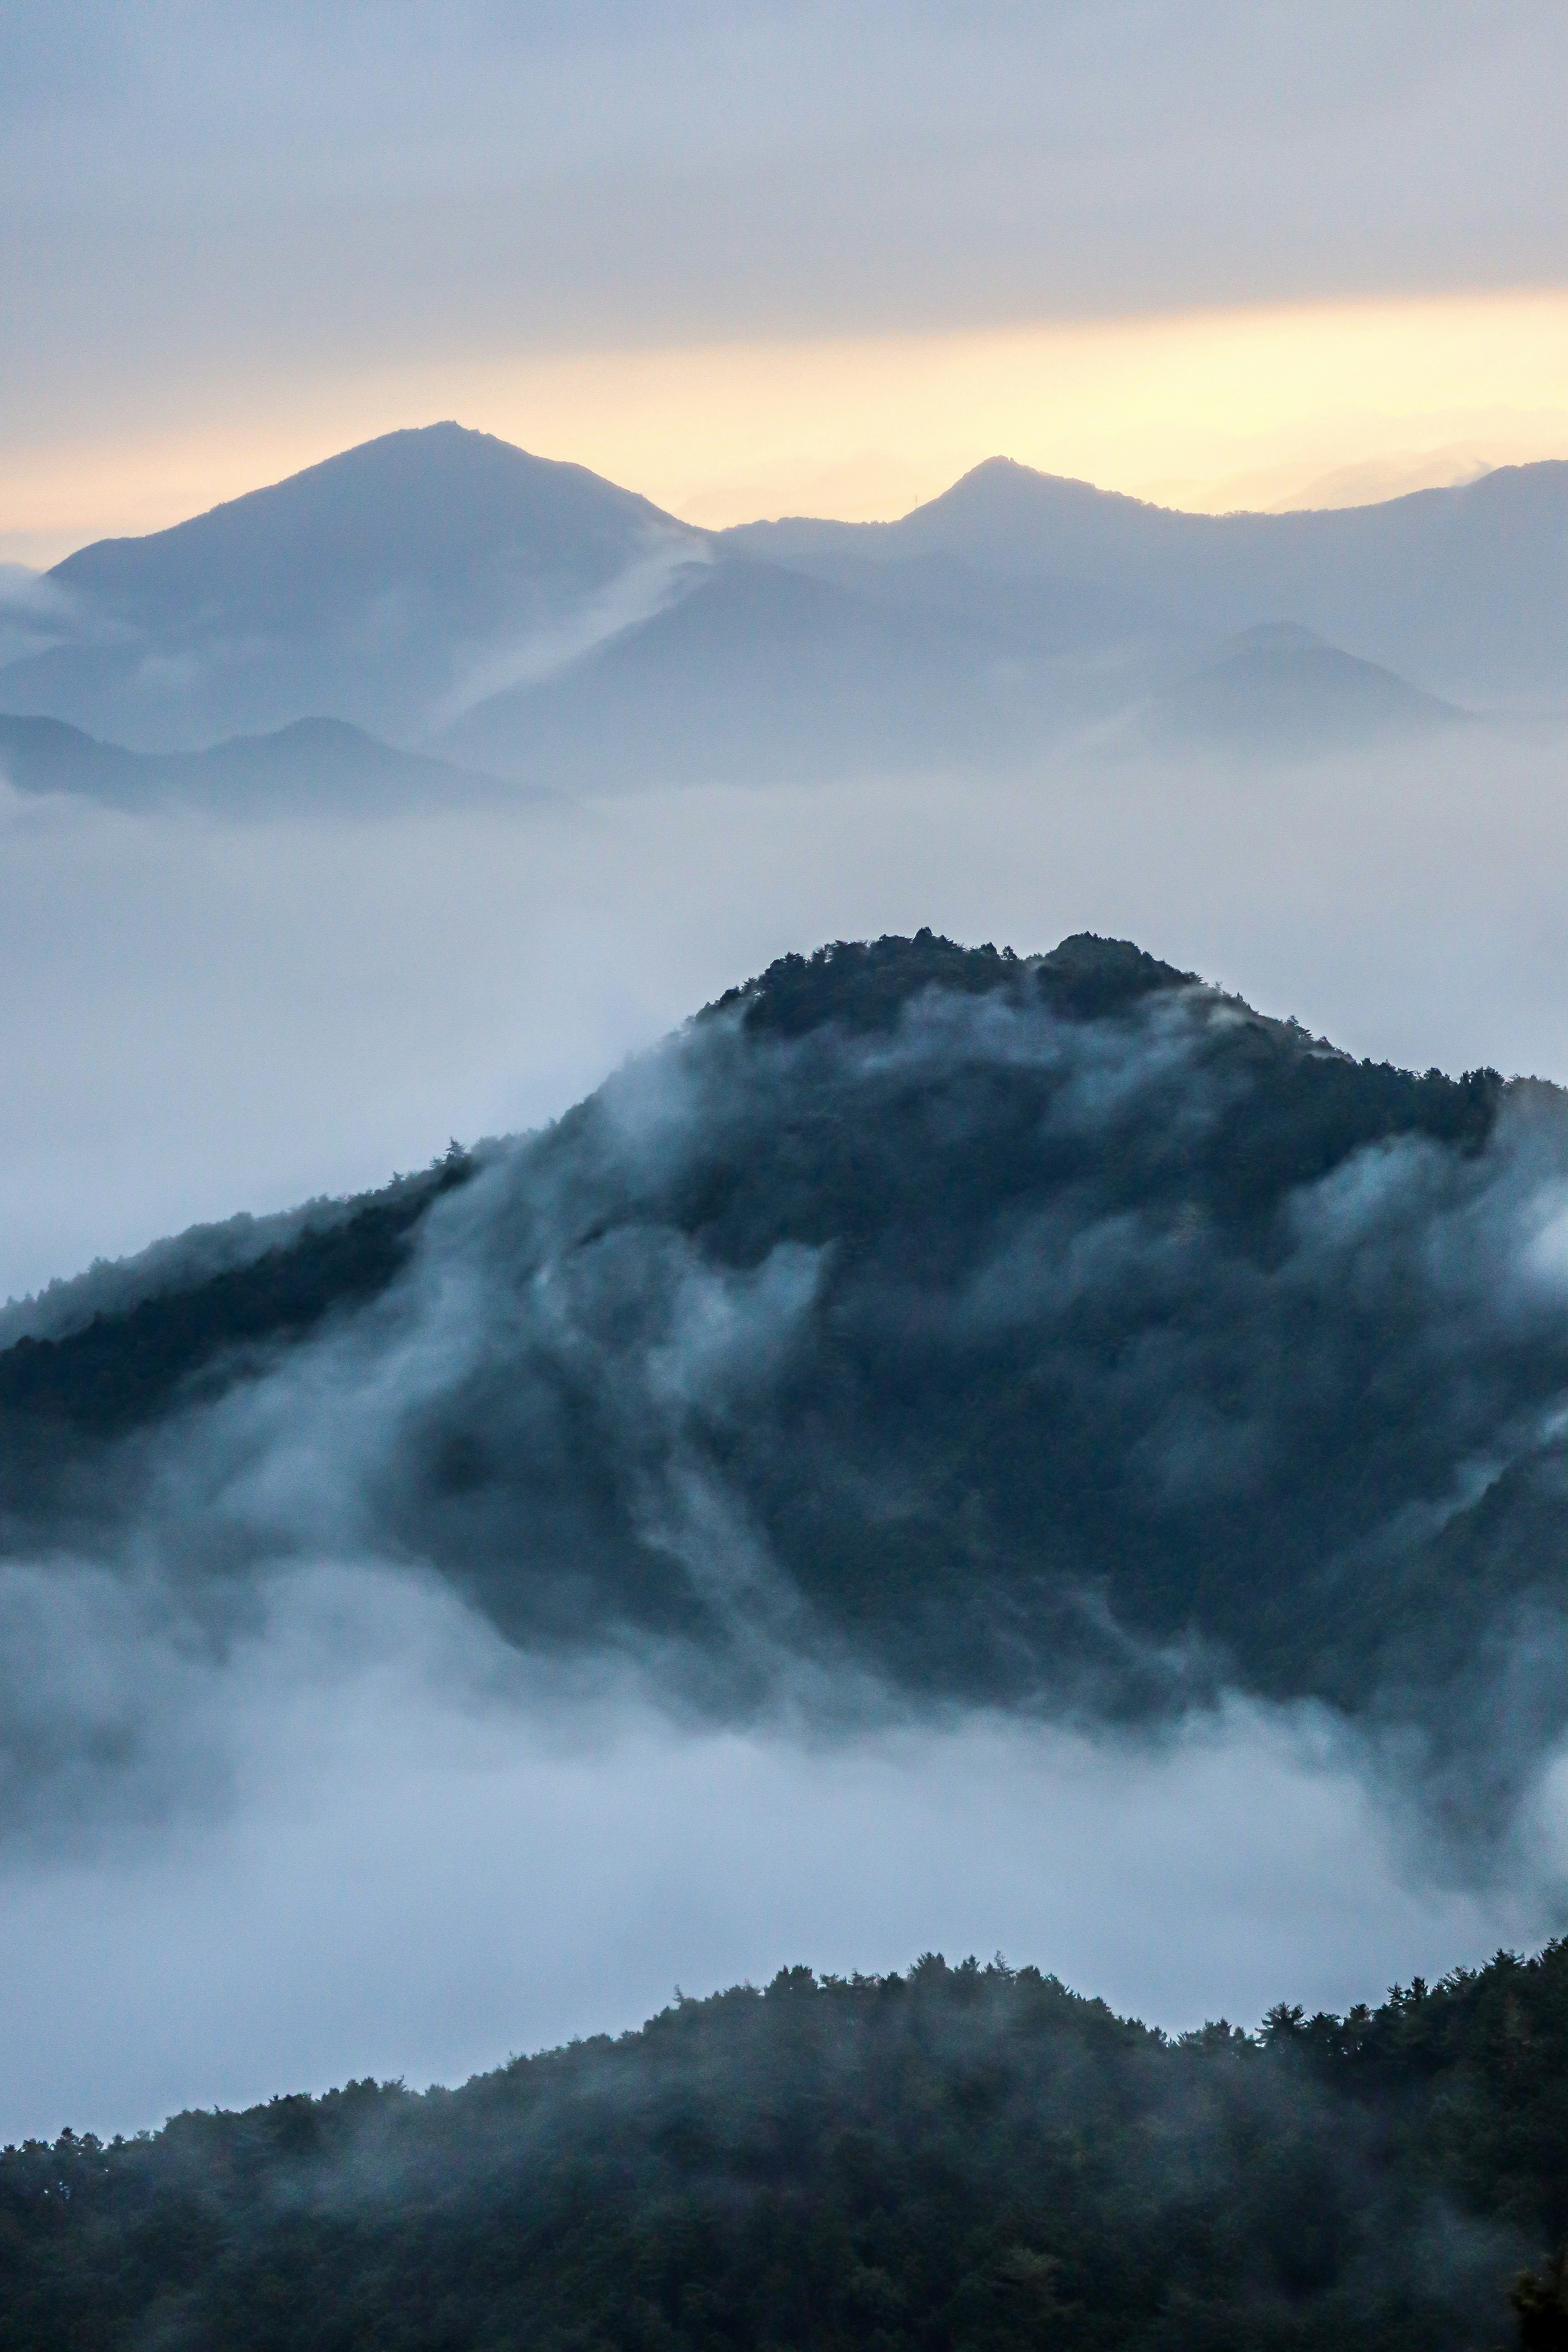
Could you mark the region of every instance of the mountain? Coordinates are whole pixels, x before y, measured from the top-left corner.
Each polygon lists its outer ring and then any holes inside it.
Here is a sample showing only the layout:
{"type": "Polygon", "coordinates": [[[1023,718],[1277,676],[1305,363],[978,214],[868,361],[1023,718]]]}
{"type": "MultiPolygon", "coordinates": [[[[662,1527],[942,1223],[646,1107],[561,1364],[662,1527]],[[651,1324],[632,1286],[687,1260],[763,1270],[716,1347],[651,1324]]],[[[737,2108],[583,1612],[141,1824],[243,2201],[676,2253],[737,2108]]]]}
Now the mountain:
{"type": "MultiPolygon", "coordinates": [[[[41,578],[5,585],[0,706],[146,751],[188,751],[324,717],[493,772],[619,790],[661,776],[738,780],[957,761],[1026,764],[1065,735],[1126,717],[1238,632],[1291,623],[1431,697],[1513,711],[1560,713],[1568,700],[1561,618],[1568,604],[1568,464],[1521,467],[1370,508],[1282,515],[1184,515],[994,459],[895,524],[758,523],[717,535],[696,530],[595,475],[447,424],[387,436],[162,533],[86,547],[41,578]]],[[[1310,723],[1332,739],[1349,693],[1342,677],[1319,680],[1324,709],[1310,723]]]]}
{"type": "Polygon", "coordinates": [[[1185,515],[995,458],[978,467],[945,493],[895,523],[854,525],[798,520],[742,526],[722,535],[722,543],[799,568],[897,562],[942,553],[985,572],[1068,579],[1163,606],[1194,630],[1215,638],[1268,622],[1297,622],[1446,698],[1562,709],[1568,697],[1563,618],[1568,610],[1568,460],[1500,468],[1462,487],[1422,491],[1371,507],[1282,514],[1185,515]]]}
{"type": "Polygon", "coordinates": [[[1220,648],[1216,657],[1178,677],[1150,698],[1137,716],[1137,733],[1146,742],[1180,749],[1227,750],[1255,760],[1320,755],[1398,740],[1440,733],[1473,722],[1454,705],[1411,686],[1387,669],[1358,659],[1297,625],[1278,623],[1246,631],[1220,648]]]}
{"type": "Polygon", "coordinates": [[[751,782],[845,772],[913,771],[962,761],[1017,760],[1118,702],[1126,691],[1121,667],[1105,662],[1142,617],[1107,599],[1078,601],[1054,587],[1022,593],[944,562],[887,567],[844,581],[731,555],[713,564],[685,595],[542,680],[489,698],[433,739],[444,753],[510,774],[590,788],[629,779],[751,782]]]}
{"type": "Polygon", "coordinates": [[[235,738],[196,752],[142,753],[99,740],[57,720],[0,714],[0,774],[18,792],[32,794],[69,793],[130,811],[197,805],[229,813],[374,811],[497,796],[518,800],[521,788],[448,762],[399,750],[342,720],[304,719],[267,736],[235,738]]]}
{"type": "Polygon", "coordinates": [[[1560,2260],[1523,2277],[1568,2225],[1568,1943],[1524,1961],[1510,1954],[1334,2017],[1279,2003],[1256,2036],[1218,2021],[1173,2042],[1033,1969],[924,1957],[904,1975],[817,1979],[804,1966],[703,2000],[681,1998],[639,2031],[516,2060],[453,2091],[355,2081],[321,2097],[285,2096],[243,2113],[194,2111],[111,2146],[73,2132],[0,2152],[0,2347],[23,2352],[223,2346],[226,2352],[374,2345],[389,2352],[554,2352],[608,2346],[692,2352],[812,2345],[829,2352],[1019,2352],[1046,2344],[1065,2352],[1413,2352],[1416,2346],[1557,2347],[1568,2325],[1560,2260]]]}
{"type": "Polygon", "coordinates": [[[0,1352],[0,1545],[22,1558],[178,1559],[189,1606],[216,1559],[215,1608],[281,1556],[318,1557],[349,1526],[365,1556],[426,1561],[522,1648],[637,1658],[689,1705],[742,1716],[782,1689],[826,1698],[848,1674],[860,1706],[972,1702],[1124,1721],[1168,1717],[1233,1688],[1272,1702],[1315,1701],[1400,1748],[1435,1817],[1460,1842],[1496,1840],[1568,1722],[1560,1663],[1567,1323],[1547,1239],[1568,1170],[1564,1096],[1552,1086],[1360,1063],[1124,943],[1079,937],[1040,957],[961,948],[926,933],[782,959],[539,1136],[486,1147],[215,1272],[209,1244],[88,1286],[0,1352]]]}
{"type": "Polygon", "coordinates": [[[447,424],[388,435],[163,532],[86,547],[45,574],[46,610],[72,616],[59,643],[0,669],[0,705],[52,717],[142,749],[195,748],[223,735],[266,732],[321,712],[392,737],[421,735],[443,701],[460,701],[472,681],[545,657],[558,635],[607,625],[595,601],[612,594],[633,611],[655,604],[685,559],[706,552],[705,537],[581,467],[536,458],[490,436],[447,424]]]}

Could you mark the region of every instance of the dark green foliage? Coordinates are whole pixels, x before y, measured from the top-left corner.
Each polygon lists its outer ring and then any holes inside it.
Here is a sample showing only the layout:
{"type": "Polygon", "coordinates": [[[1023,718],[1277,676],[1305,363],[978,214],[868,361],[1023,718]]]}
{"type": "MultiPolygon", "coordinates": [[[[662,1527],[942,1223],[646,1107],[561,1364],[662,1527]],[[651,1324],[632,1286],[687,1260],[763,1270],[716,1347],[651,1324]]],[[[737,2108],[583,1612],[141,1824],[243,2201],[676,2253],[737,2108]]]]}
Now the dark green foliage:
{"type": "Polygon", "coordinates": [[[910,939],[886,935],[871,942],[838,941],[817,950],[810,958],[786,954],[755,980],[725,992],[700,1018],[742,1007],[748,1032],[797,1036],[831,1021],[859,1032],[891,1028],[903,1006],[928,987],[975,995],[1002,992],[1014,1003],[1032,1002],[1075,1019],[1089,1019],[1125,1011],[1152,991],[1181,986],[1193,979],[1131,945],[1082,933],[1047,955],[1020,961],[1011,950],[965,949],[926,928],[910,939]]]}
{"type": "MultiPolygon", "coordinates": [[[[1280,2008],[1256,2039],[1220,2023],[1173,2043],[1033,1970],[922,1960],[903,1978],[816,1980],[807,1969],[667,2011],[637,2033],[575,2044],[424,2097],[368,2082],[236,2114],[185,2114],[151,2138],[30,2143],[0,2158],[0,2347],[5,2352],[223,2346],[234,2351],[631,2347],[663,2352],[779,2351],[975,2352],[1050,2345],[1067,2352],[1489,2352],[1506,2324],[1509,2280],[1568,2221],[1568,1944],[1526,1962],[1510,1956],[1337,2019],[1280,2008]]],[[[1559,2279],[1514,2289],[1526,2346],[1549,2346],[1559,2279]]]]}
{"type": "Polygon", "coordinates": [[[1522,2273],[1510,2292],[1510,2300],[1519,2323],[1519,2339],[1523,2352],[1568,2352],[1568,2240],[1547,2264],[1542,2277],[1531,2272],[1522,2273]]]}
{"type": "Polygon", "coordinates": [[[0,1355],[0,1414],[63,1421],[99,1436],[117,1433],[167,1410],[202,1370],[219,1365],[226,1380],[256,1367],[258,1348],[306,1334],[331,1312],[351,1309],[383,1291],[405,1261],[414,1230],[436,1197],[467,1177],[469,1163],[455,1154],[418,1182],[402,1182],[384,1195],[371,1196],[351,1219],[312,1231],[243,1266],[211,1276],[197,1286],[161,1292],[118,1316],[97,1316],[85,1328],[57,1339],[23,1337],[0,1355]]]}

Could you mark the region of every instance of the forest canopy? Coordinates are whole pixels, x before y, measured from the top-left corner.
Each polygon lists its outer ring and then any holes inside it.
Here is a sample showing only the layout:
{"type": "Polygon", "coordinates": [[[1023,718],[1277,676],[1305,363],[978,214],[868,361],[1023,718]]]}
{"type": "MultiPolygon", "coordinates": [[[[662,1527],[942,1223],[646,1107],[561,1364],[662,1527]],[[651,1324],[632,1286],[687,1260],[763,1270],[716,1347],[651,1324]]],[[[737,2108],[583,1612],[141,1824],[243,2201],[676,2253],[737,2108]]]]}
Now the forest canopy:
{"type": "Polygon", "coordinates": [[[639,2031],[517,2060],[452,2092],[357,2081],[321,2097],[285,2096],[242,2113],[184,2113],[156,2133],[107,2144],[73,2131],[0,2156],[0,2347],[8,2352],[225,2346],[226,2352],[1004,2352],[1047,2345],[1074,2352],[1489,2352],[1511,2329],[1505,2298],[1519,2275],[1522,2342],[1553,2345],[1550,2248],[1568,2228],[1568,1940],[1331,2016],[1280,2004],[1254,2034],[1220,2021],[1172,2040],[1031,1969],[923,1958],[904,1975],[819,1979],[803,1966],[702,2000],[681,1998],[639,2031]]]}

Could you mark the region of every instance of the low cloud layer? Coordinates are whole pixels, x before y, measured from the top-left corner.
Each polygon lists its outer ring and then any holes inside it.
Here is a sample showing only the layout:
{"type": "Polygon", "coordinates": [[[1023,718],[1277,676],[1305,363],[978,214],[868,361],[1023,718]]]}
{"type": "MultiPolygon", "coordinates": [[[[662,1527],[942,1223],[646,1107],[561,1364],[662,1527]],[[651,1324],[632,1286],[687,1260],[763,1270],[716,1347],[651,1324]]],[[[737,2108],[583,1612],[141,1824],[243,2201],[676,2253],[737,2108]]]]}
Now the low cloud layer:
{"type": "Polygon", "coordinates": [[[1482,779],[1467,741],[1266,774],[1209,764],[1048,762],[1016,781],[867,779],[805,789],[669,791],[600,803],[590,812],[475,810],[353,822],[229,825],[202,814],[137,817],[14,795],[2,809],[0,973],[13,1014],[0,1041],[0,1077],[11,1112],[0,1147],[0,1296],[18,1295],[191,1224],[376,1184],[463,1137],[514,1131],[562,1112],[616,1065],[773,956],[826,939],[931,926],[954,937],[1035,946],[1081,929],[1131,938],[1375,1059],[1568,1077],[1561,955],[1568,835],[1555,740],[1489,747],[1482,779]]]}
{"type": "Polygon", "coordinates": [[[520,2049],[637,2021],[680,1987],[695,1993],[801,1958],[844,1970],[904,1965],[921,1949],[1007,1951],[1175,2029],[1221,2011],[1251,2023],[1278,1998],[1337,2006],[1540,1934],[1549,1918],[1551,1802],[1520,1852],[1513,1885],[1455,1888],[1412,1862],[1380,1807],[1365,1758],[1321,1714],[1231,1706],[1155,1741],[1109,1741],[983,1714],[823,1738],[784,1723],[682,1735],[631,1685],[541,1686],[451,1599],[383,1570],[314,1567],[279,1581],[226,1655],[194,1654],[157,1629],[107,1621],[77,1595],[70,1672],[133,1685],[157,1705],[164,1758],[149,1763],[142,1795],[166,1798],[165,1771],[197,1799],[174,1821],[124,1816],[68,1848],[8,1858],[0,1873],[0,1943],[11,2038],[0,2138],[61,2126],[134,2129],[184,2104],[233,2104],[364,2074],[453,2080],[520,2049]]]}
{"type": "MultiPolygon", "coordinates": [[[[1492,1705],[1508,1797],[1482,1844],[1455,1850],[1408,1791],[1428,1767],[1398,1716],[1245,1697],[1190,1650],[1163,1654],[1194,1704],[1138,1728],[1008,1712],[976,1694],[911,1697],[894,1675],[800,1639],[787,1579],[689,1439],[763,1404],[825,1273],[809,1241],[725,1271],[650,1231],[600,1242],[567,1268],[542,1324],[519,1274],[585,1193],[530,1192],[525,1152],[450,1197],[405,1287],[356,1331],[325,1341],[153,1449],[137,1512],[14,1547],[0,1576],[11,1779],[0,1877],[0,1943],[26,2053],[0,2132],[154,2122],[168,2107],[371,2072],[449,2076],[568,2032],[633,2021],[666,1997],[803,1958],[826,1967],[901,1965],[924,1947],[1007,1950],[1173,2026],[1288,1999],[1339,2005],[1552,1927],[1563,1887],[1561,1755],[1536,1708],[1554,1629],[1516,1614],[1467,1703],[1492,1705]],[[493,1392],[512,1413],[541,1349],[591,1373],[658,1454],[645,1517],[697,1603],[721,1601],[784,1675],[753,1675],[739,1706],[679,1668],[680,1625],[604,1647],[497,1635],[493,1598],[395,1481],[444,1413],[493,1392]]],[[[1526,744],[1479,815],[1459,756],[1257,778],[1144,765],[1008,784],[662,793],[595,810],[246,827],[11,803],[5,953],[20,1007],[5,1049],[26,1117],[7,1134],[16,1287],[198,1215],[283,1203],[565,1108],[624,1053],[784,948],[916,922],[1029,946],[1083,926],[1132,936],[1356,1048],[1410,1063],[1552,1067],[1559,793],[1526,744]],[[1482,823],[1510,844],[1483,920],[1472,889],[1482,823]]],[[[1546,1429],[1547,1396],[1487,1387],[1560,1281],[1560,1135],[1523,1094],[1481,1160],[1449,1163],[1411,1141],[1355,1163],[1302,1202],[1292,1236],[1298,1276],[1358,1295],[1375,1320],[1401,1296],[1471,1349],[1479,1389],[1427,1360],[1459,1479],[1440,1507],[1462,1510],[1546,1429]]],[[[665,1055],[605,1096],[614,1184],[676,1165],[702,1086],[738,1130],[757,1108],[705,1063],[665,1055]]],[[[1150,1475],[1251,1476],[1260,1432],[1209,1427],[1197,1394],[1151,1438],[1150,1475]]],[[[991,1332],[1038,1305],[994,1234],[953,1307],[991,1332]]],[[[1105,1220],[1055,1260],[1082,1292],[1169,1246],[1105,1220]]],[[[1181,1024],[1142,1061],[1075,1079],[1085,1117],[1182,1067],[1181,1024]]],[[[966,1051],[998,1066],[1049,1046],[966,1015],[966,1051]]],[[[899,1045],[912,1069],[955,1045],[937,1021],[899,1045]]],[[[251,1254],[242,1232],[198,1244],[209,1260],[251,1254]]]]}

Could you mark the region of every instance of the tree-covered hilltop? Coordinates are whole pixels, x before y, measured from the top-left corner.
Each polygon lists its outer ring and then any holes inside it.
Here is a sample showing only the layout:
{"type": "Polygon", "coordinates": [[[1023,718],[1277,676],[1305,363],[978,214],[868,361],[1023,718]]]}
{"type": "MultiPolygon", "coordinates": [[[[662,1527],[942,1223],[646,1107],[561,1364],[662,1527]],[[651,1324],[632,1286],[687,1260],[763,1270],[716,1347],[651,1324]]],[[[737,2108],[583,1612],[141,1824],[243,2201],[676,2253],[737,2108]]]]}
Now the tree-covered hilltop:
{"type": "Polygon", "coordinates": [[[1032,1969],[923,1959],[902,1977],[816,1979],[808,1969],[668,2009],[638,2032],[519,2060],[454,2092],[354,2082],[322,2097],[286,2096],[241,2114],[191,2112],[127,2143],[68,2135],[0,2156],[0,2352],[222,2346],[230,2352],[1001,2352],[1047,2346],[1080,2352],[1485,2352],[1510,2336],[1510,2282],[1536,2266],[1518,2302],[1522,2342],[1552,2346],[1552,2277],[1541,2258],[1568,2227],[1568,1942],[1331,2017],[1279,2006],[1256,2037],[1218,2023],[1173,2042],[1032,1969]]]}
{"type": "Polygon", "coordinates": [[[1275,1700],[1310,1697],[1407,1733],[1451,1815],[1495,1824],[1563,1727],[1561,1541],[1568,1328],[1550,1220],[1568,1171],[1568,1120],[1555,1087],[1359,1062],[1122,942],[1079,936],[1042,957],[961,947],[925,931],[783,958],[539,1135],[484,1153],[251,1262],[0,1354],[0,1541],[36,1559],[69,1546],[102,1561],[177,1547],[184,1607],[214,1561],[225,1576],[353,1538],[368,1556],[433,1565],[516,1643],[631,1649],[710,1706],[749,1707],[800,1662],[912,1695],[1141,1717],[1236,1685],[1275,1700]],[[335,1437],[264,1484],[249,1474],[307,1421],[335,1437]]]}

